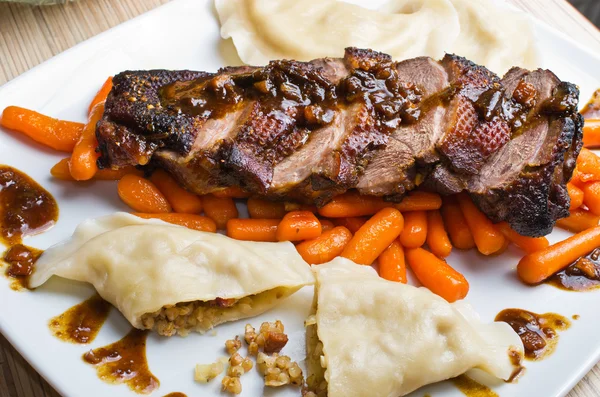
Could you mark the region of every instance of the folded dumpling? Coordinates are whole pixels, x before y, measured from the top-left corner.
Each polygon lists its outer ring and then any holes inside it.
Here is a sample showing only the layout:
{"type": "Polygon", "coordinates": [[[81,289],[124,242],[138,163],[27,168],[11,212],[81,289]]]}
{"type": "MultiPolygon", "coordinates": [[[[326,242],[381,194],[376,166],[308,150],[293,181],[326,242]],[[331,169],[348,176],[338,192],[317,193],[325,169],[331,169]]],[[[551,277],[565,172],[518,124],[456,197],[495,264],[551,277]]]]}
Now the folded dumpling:
{"type": "Polygon", "coordinates": [[[102,297],[119,309],[135,328],[152,329],[163,335],[186,334],[190,331],[203,332],[221,323],[254,316],[262,313],[299,289],[315,281],[309,266],[300,256],[291,242],[265,243],[238,241],[219,234],[196,231],[155,220],[145,220],[126,213],[116,214],[86,221],[78,226],[70,239],[47,250],[36,263],[36,270],[29,281],[32,288],[38,287],[54,275],[74,280],[91,283],[102,297]]]}
{"type": "Polygon", "coordinates": [[[343,258],[338,258],[330,263],[312,267],[316,275],[315,298],[315,312],[307,321],[307,360],[309,389],[319,396],[340,397],[364,396],[377,397],[393,397],[405,395],[422,386],[458,376],[473,368],[478,368],[506,381],[518,368],[515,358],[523,358],[523,345],[517,334],[505,323],[483,324],[465,303],[451,304],[426,289],[388,281],[380,278],[372,268],[358,265],[343,258]]]}

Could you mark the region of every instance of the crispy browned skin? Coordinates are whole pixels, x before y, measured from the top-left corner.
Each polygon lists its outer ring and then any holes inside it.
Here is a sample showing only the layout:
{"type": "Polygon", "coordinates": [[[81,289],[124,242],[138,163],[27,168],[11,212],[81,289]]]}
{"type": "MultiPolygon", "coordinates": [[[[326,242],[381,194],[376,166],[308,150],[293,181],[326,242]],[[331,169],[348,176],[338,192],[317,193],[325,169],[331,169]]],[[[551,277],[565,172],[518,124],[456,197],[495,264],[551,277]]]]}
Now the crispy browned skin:
{"type": "Polygon", "coordinates": [[[101,151],[99,166],[112,168],[153,163],[170,171],[189,190],[202,195],[230,186],[238,186],[264,197],[323,204],[335,195],[350,189],[396,201],[417,185],[446,195],[467,190],[481,209],[494,221],[506,220],[521,234],[534,236],[548,234],[557,219],[568,215],[569,199],[564,185],[570,179],[581,144],[582,121],[577,113],[578,91],[574,85],[560,81],[551,71],[512,69],[503,79],[461,57],[448,55],[440,62],[424,57],[394,63],[387,54],[349,47],[343,59],[327,58],[307,62],[275,61],[264,67],[227,67],[214,74],[185,71],[154,71],[124,72],[114,77],[114,87],[108,98],[104,117],[96,129],[101,151]]]}

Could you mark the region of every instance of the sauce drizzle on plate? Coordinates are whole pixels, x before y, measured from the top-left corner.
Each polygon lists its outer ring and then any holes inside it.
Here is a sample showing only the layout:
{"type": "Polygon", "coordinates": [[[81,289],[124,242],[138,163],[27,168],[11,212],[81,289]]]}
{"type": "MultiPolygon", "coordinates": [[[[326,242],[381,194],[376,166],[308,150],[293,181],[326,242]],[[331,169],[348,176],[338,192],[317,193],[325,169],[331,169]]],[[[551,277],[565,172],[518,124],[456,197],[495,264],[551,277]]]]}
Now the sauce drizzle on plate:
{"type": "Polygon", "coordinates": [[[123,383],[127,384],[132,391],[141,394],[148,394],[158,388],[160,384],[159,380],[153,375],[149,369],[146,354],[146,346],[147,332],[133,328],[125,337],[120,340],[107,346],[91,350],[83,355],[84,361],[95,366],[99,378],[104,382],[116,384],[123,383]]]}
{"type": "Polygon", "coordinates": [[[86,344],[92,342],[97,335],[108,316],[111,306],[108,302],[104,301],[99,295],[95,294],[94,295],[78,305],[72,307],[63,313],[53,318],[49,322],[49,327],[54,336],[66,342],[81,344],[86,344]]]}
{"type": "Polygon", "coordinates": [[[558,331],[563,331],[568,329],[571,324],[569,320],[563,316],[553,313],[538,314],[521,309],[505,309],[496,316],[495,321],[500,321],[508,323],[520,337],[524,346],[526,359],[534,361],[542,360],[552,354],[555,349],[559,339],[558,331]]]}
{"type": "Polygon", "coordinates": [[[599,247],[586,256],[580,258],[572,264],[550,277],[547,281],[547,283],[561,289],[571,291],[586,291],[600,288],[600,249],[599,247]]]}
{"type": "Polygon", "coordinates": [[[455,378],[451,379],[452,383],[467,397],[499,397],[497,393],[496,393],[488,387],[476,381],[465,375],[462,375],[455,378]]]}
{"type": "Polygon", "coordinates": [[[41,255],[42,251],[22,245],[22,238],[26,236],[41,233],[54,225],[58,218],[58,205],[50,193],[28,176],[17,169],[4,165],[0,165],[0,244],[8,245],[8,250],[3,254],[2,258],[9,266],[5,274],[15,280],[11,286],[15,290],[27,288],[28,278],[33,271],[35,261],[41,255]]]}

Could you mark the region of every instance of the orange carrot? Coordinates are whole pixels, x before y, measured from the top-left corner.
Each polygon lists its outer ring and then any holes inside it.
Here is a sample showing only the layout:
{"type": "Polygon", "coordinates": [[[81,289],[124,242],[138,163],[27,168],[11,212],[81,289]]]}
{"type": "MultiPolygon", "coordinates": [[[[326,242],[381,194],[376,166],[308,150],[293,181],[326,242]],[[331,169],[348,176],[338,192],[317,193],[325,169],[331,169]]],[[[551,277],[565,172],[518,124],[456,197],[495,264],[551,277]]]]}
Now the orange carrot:
{"type": "Polygon", "coordinates": [[[568,193],[570,197],[570,210],[573,210],[579,208],[583,203],[584,198],[584,194],[583,191],[572,183],[568,183],[567,186],[568,193]]]}
{"type": "Polygon", "coordinates": [[[315,214],[319,213],[318,212],[317,208],[315,205],[303,204],[295,202],[291,202],[286,201],[284,204],[285,212],[300,211],[309,211],[315,214]]]}
{"type": "Polygon", "coordinates": [[[327,219],[319,219],[320,224],[321,222],[322,232],[332,230],[335,226],[333,222],[327,219]]]}
{"type": "Polygon", "coordinates": [[[275,219],[245,219],[233,218],[235,219],[228,219],[226,228],[227,232],[227,236],[239,240],[269,242],[276,242],[277,240],[276,234],[279,221],[275,219]]]}
{"type": "Polygon", "coordinates": [[[184,189],[165,171],[161,169],[157,169],[152,175],[150,179],[165,196],[175,212],[179,213],[194,214],[200,213],[202,210],[202,200],[196,195],[184,189]]]}
{"type": "Polygon", "coordinates": [[[105,101],[113,86],[112,80],[114,79],[110,76],[104,83],[93,99],[88,108],[88,114],[91,114],[94,107],[100,103],[105,101]]]}
{"type": "Polygon", "coordinates": [[[421,191],[412,191],[399,203],[394,207],[404,213],[410,211],[417,211],[436,210],[440,208],[442,204],[442,200],[439,194],[421,191]]]}
{"type": "Polygon", "coordinates": [[[532,253],[527,255],[522,258],[517,267],[518,274],[522,281],[529,284],[536,284],[543,281],[553,274],[561,270],[583,256],[588,254],[600,246],[600,225],[572,236],[565,240],[550,246],[543,250],[532,253]]]}
{"type": "Polygon", "coordinates": [[[507,222],[501,222],[495,225],[501,232],[507,240],[513,243],[527,253],[532,253],[546,248],[549,246],[549,242],[547,238],[543,237],[534,238],[520,235],[520,234],[513,230],[507,222]]]}
{"type": "Polygon", "coordinates": [[[445,258],[450,255],[452,249],[452,245],[445,229],[443,220],[439,210],[427,211],[427,244],[432,253],[441,258],[445,258]]]}
{"type": "Polygon", "coordinates": [[[583,186],[583,204],[588,207],[589,211],[595,215],[600,215],[600,182],[591,182],[583,186]]]}
{"type": "MultiPolygon", "coordinates": [[[[132,166],[125,167],[116,170],[108,169],[101,169],[97,171],[94,177],[94,180],[118,180],[127,174],[134,174],[139,176],[143,176],[143,172],[132,166]]],[[[57,179],[69,181],[74,181],[69,169],[69,159],[65,157],[52,167],[51,171],[51,175],[57,179]]]]}
{"type": "Polygon", "coordinates": [[[588,211],[580,208],[571,212],[569,217],[558,220],[556,224],[560,227],[566,230],[576,233],[592,228],[599,225],[600,220],[600,216],[595,215],[588,211]]]}
{"type": "Polygon", "coordinates": [[[137,175],[137,176],[141,177],[144,175],[143,171],[137,169],[133,166],[128,166],[116,170],[108,169],[99,169],[96,173],[94,177],[95,180],[117,180],[121,179],[124,175],[131,174],[137,175]]]}
{"type": "Polygon", "coordinates": [[[454,302],[464,298],[468,294],[469,288],[469,284],[463,275],[454,269],[444,260],[437,257],[433,254],[421,248],[412,248],[405,251],[406,258],[409,265],[420,282],[428,289],[450,302],[454,302]]]}
{"type": "Polygon", "coordinates": [[[69,167],[72,177],[76,180],[80,181],[85,180],[89,180],[93,178],[98,169],[97,162],[99,155],[96,151],[98,144],[96,137],[96,126],[102,117],[104,112],[104,101],[94,107],[89,115],[88,122],[82,132],[79,140],[75,146],[69,163],[69,167]]]}
{"type": "Polygon", "coordinates": [[[395,281],[403,283],[407,282],[406,268],[404,250],[401,244],[396,239],[379,255],[378,260],[380,277],[390,281],[395,281]]]}
{"type": "Polygon", "coordinates": [[[222,199],[211,194],[209,194],[202,197],[204,211],[205,215],[212,219],[216,222],[218,229],[225,229],[229,220],[238,217],[238,210],[232,198],[222,197],[222,199]]]}
{"type": "Polygon", "coordinates": [[[250,197],[250,194],[241,188],[237,186],[231,186],[214,192],[211,194],[215,197],[220,198],[246,198],[250,197]]]}
{"type": "Polygon", "coordinates": [[[247,202],[247,206],[249,214],[251,218],[266,219],[282,219],[286,213],[285,208],[283,202],[277,202],[268,200],[264,200],[259,198],[254,197],[250,197],[247,202]]]}
{"type": "Polygon", "coordinates": [[[322,228],[321,224],[315,215],[309,211],[294,211],[286,214],[278,225],[277,234],[277,241],[298,241],[314,239],[320,236],[322,232],[322,228]]]}
{"type": "Polygon", "coordinates": [[[195,214],[183,213],[160,213],[156,214],[148,213],[134,213],[132,214],[145,219],[159,219],[169,223],[175,224],[199,231],[211,232],[215,233],[217,229],[214,221],[207,217],[195,214]]]}
{"type": "Polygon", "coordinates": [[[133,174],[127,174],[120,179],[117,186],[119,197],[129,206],[137,212],[148,213],[167,213],[171,211],[170,205],[164,196],[152,182],[133,174]]]}
{"type": "Polygon", "coordinates": [[[402,245],[407,248],[416,248],[421,246],[425,243],[427,236],[427,215],[425,211],[411,211],[404,214],[404,227],[400,235],[399,240],[402,245]]]}
{"type": "Polygon", "coordinates": [[[343,226],[349,229],[352,233],[356,233],[360,228],[368,219],[367,217],[347,217],[343,218],[334,218],[333,221],[335,225],[339,226],[343,226]]]}
{"type": "Polygon", "coordinates": [[[346,228],[342,226],[339,226],[325,232],[320,236],[315,239],[305,241],[297,245],[296,248],[298,252],[307,263],[312,264],[320,264],[328,262],[332,260],[336,257],[341,254],[345,247],[352,238],[352,233],[346,228]]]}
{"type": "Polygon", "coordinates": [[[4,109],[0,123],[1,126],[24,134],[39,143],[56,150],[66,152],[71,152],[78,140],[85,124],[60,120],[52,118],[31,110],[14,106],[10,106],[4,109]]]}
{"type": "Polygon", "coordinates": [[[459,249],[464,250],[472,249],[475,245],[473,237],[467,223],[455,197],[451,196],[445,198],[441,210],[445,226],[449,234],[453,246],[459,249]]]}
{"type": "Polygon", "coordinates": [[[385,202],[381,197],[367,196],[363,196],[353,191],[334,197],[329,203],[317,210],[321,216],[332,218],[351,217],[355,217],[375,214],[380,210],[384,208],[393,206],[393,203],[385,202]]]}
{"type": "Polygon", "coordinates": [[[589,148],[596,147],[600,147],[600,119],[586,119],[583,130],[583,143],[585,147],[589,148]]]}
{"type": "Polygon", "coordinates": [[[466,193],[462,193],[456,196],[461,209],[464,215],[465,219],[474,238],[475,243],[480,253],[486,255],[490,255],[500,250],[503,246],[505,242],[505,238],[495,226],[475,205],[466,193]]]}
{"type": "Polygon", "coordinates": [[[367,265],[371,265],[379,256],[400,234],[404,226],[404,219],[401,213],[397,210],[393,208],[384,208],[368,220],[354,235],[352,239],[345,248],[341,255],[359,264],[367,265]]]}
{"type": "Polygon", "coordinates": [[[600,158],[596,154],[585,148],[583,148],[580,153],[577,159],[577,166],[572,178],[571,182],[580,187],[582,183],[593,182],[600,181],[600,158]]]}

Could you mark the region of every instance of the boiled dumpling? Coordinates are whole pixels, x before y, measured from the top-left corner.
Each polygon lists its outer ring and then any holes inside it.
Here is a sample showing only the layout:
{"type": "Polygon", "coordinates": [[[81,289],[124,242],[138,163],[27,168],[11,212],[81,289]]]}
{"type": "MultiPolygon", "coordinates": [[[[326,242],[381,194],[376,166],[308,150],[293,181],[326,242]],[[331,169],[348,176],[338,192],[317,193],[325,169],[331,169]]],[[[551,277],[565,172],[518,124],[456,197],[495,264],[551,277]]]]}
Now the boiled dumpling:
{"type": "Polygon", "coordinates": [[[219,234],[196,231],[155,220],[145,220],[126,213],[116,214],[86,221],[79,225],[70,239],[47,250],[36,263],[36,270],[30,280],[30,287],[39,287],[53,275],[75,280],[91,283],[102,297],[119,309],[135,328],[152,329],[163,335],[186,334],[190,331],[203,332],[221,323],[254,316],[262,313],[302,287],[314,283],[314,278],[309,266],[300,256],[291,242],[263,243],[238,241],[219,234]]]}
{"type": "Polygon", "coordinates": [[[238,54],[245,63],[253,65],[264,65],[274,59],[293,59],[303,61],[342,54],[346,47],[368,48],[389,54],[397,60],[426,55],[441,57],[459,34],[458,16],[449,0],[403,0],[404,5],[394,13],[385,13],[336,0],[214,0],[221,24],[221,34],[223,38],[232,38],[238,54]]]}
{"type": "Polygon", "coordinates": [[[405,395],[422,386],[458,376],[473,368],[481,369],[496,377],[507,380],[517,369],[511,356],[523,357],[523,344],[517,335],[507,323],[483,324],[464,302],[451,304],[428,290],[381,279],[372,268],[358,265],[343,258],[338,258],[330,263],[313,267],[316,276],[315,297],[315,312],[307,321],[307,359],[309,388],[319,396],[340,397],[366,396],[375,397],[393,397],[405,395]]]}

